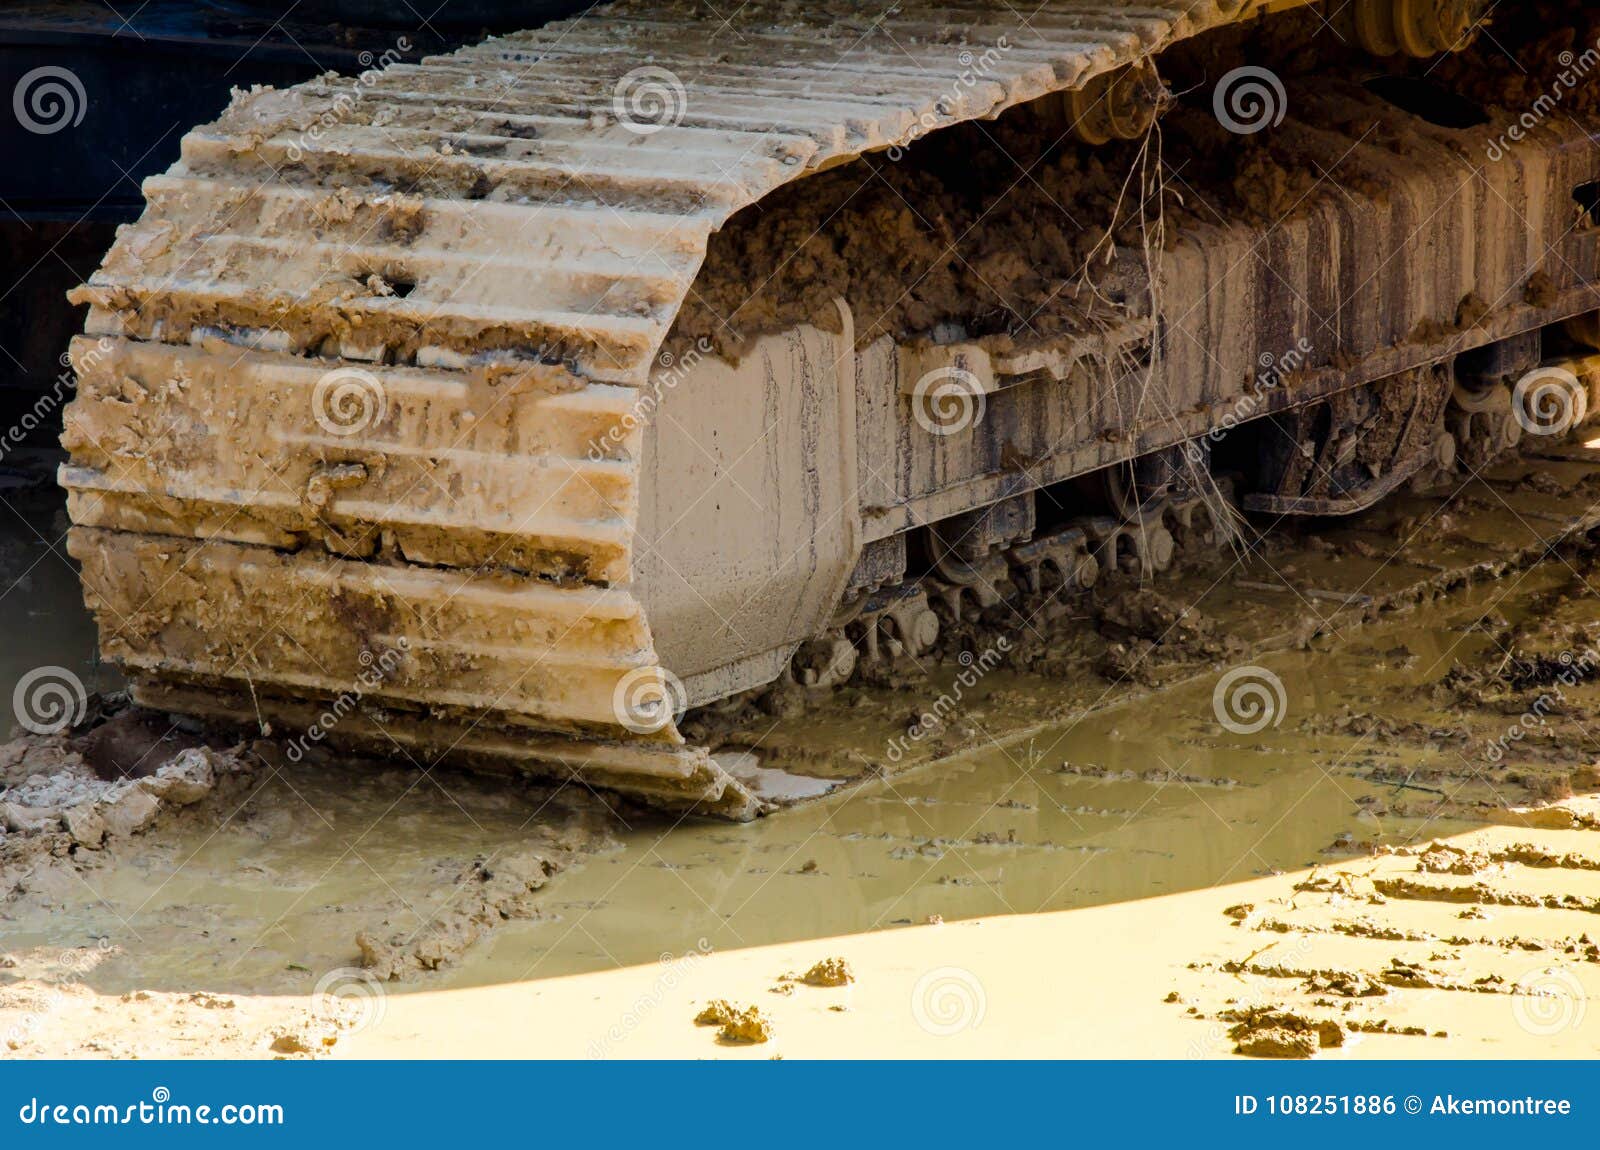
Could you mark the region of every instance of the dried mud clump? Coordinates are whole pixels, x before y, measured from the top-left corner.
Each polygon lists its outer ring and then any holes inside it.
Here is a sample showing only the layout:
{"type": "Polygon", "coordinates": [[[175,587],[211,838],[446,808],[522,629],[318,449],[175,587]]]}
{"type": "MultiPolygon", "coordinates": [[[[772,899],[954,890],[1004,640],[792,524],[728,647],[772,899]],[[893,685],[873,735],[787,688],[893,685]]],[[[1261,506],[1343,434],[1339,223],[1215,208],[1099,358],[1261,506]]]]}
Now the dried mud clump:
{"type": "Polygon", "coordinates": [[[1247,1030],[1237,1036],[1235,1053],[1250,1057],[1296,1059],[1306,1059],[1311,1057],[1320,1049],[1316,1038],[1308,1033],[1277,1028],[1266,1028],[1257,1030],[1247,1030]]]}
{"type": "Polygon", "coordinates": [[[1387,988],[1363,971],[1339,970],[1315,971],[1303,982],[1302,989],[1311,994],[1329,994],[1348,999],[1382,997],[1388,994],[1387,988]]]}
{"type": "Polygon", "coordinates": [[[166,814],[197,804],[228,780],[250,775],[252,766],[243,748],[221,749],[163,735],[173,724],[150,721],[150,714],[131,710],[82,737],[29,734],[0,746],[0,902],[51,880],[39,864],[47,861],[80,862],[130,836],[144,832],[166,814]]]}
{"type": "MultiPolygon", "coordinates": [[[[1051,99],[1015,107],[991,122],[955,124],[927,135],[905,150],[867,156],[788,185],[739,212],[711,236],[705,265],[668,341],[677,349],[708,339],[719,354],[737,358],[755,336],[807,322],[837,331],[836,298],[849,302],[860,346],[886,336],[903,340],[936,333],[1020,345],[1075,336],[1142,312],[1164,252],[1217,225],[1265,226],[1318,212],[1323,202],[1342,195],[1378,196],[1388,176],[1384,153],[1407,154],[1418,146],[1414,132],[1383,117],[1387,105],[1352,80],[1375,64],[1319,17],[1284,13],[1272,19],[1197,37],[1160,53],[1159,66],[1170,93],[1167,113],[1147,139],[1092,146],[1074,140],[1051,99]],[[1220,124],[1210,104],[1216,79],[1234,67],[1266,60],[1289,87],[1293,120],[1276,131],[1241,137],[1220,124]]],[[[1428,61],[1428,68],[1452,69],[1447,85],[1487,104],[1522,110],[1551,87],[1512,74],[1518,62],[1492,50],[1487,36],[1457,63],[1428,61]]],[[[1595,18],[1561,19],[1531,54],[1553,72],[1562,50],[1596,39],[1572,33],[1595,18]]],[[[1480,321],[1484,304],[1469,295],[1452,318],[1460,328],[1480,321]]]]}
{"type": "Polygon", "coordinates": [[[1191,605],[1143,587],[1120,592],[1102,603],[1098,613],[1098,630],[1113,642],[1112,652],[1123,646],[1159,648],[1165,660],[1200,661],[1230,658],[1243,652],[1244,644],[1219,628],[1215,622],[1191,605]]]}
{"type": "Polygon", "coordinates": [[[1342,1046],[1345,1032],[1337,1022],[1329,1020],[1315,1020],[1294,1012],[1268,1007],[1253,1007],[1243,1010],[1224,1011],[1219,1016],[1222,1020],[1234,1023],[1228,1035],[1236,1041],[1235,1053],[1251,1057],[1302,1059],[1311,1057],[1321,1049],[1342,1046]]]}
{"type": "Polygon", "coordinates": [[[808,985],[818,987],[839,987],[853,983],[856,979],[847,961],[842,958],[830,957],[819,961],[803,974],[800,980],[808,985]]]}
{"type": "Polygon", "coordinates": [[[695,1018],[696,1026],[719,1026],[718,1037],[719,1041],[731,1043],[754,1044],[764,1043],[770,1040],[773,1034],[772,1022],[755,1004],[741,1010],[726,1000],[719,999],[711,1002],[695,1018]]]}
{"type": "Polygon", "coordinates": [[[1448,844],[1434,842],[1418,857],[1417,870],[1426,873],[1471,876],[1477,874],[1491,864],[1486,854],[1467,850],[1448,844]]]}
{"type": "Polygon", "coordinates": [[[315,1052],[313,1047],[307,1043],[303,1036],[288,1030],[284,1030],[274,1035],[268,1049],[277,1056],[309,1055],[315,1052]]]}
{"type": "Polygon", "coordinates": [[[1058,332],[1083,321],[1088,300],[1110,303],[1136,278],[1138,191],[1124,201],[1121,194],[1140,157],[1139,145],[1045,149],[1060,133],[1034,126],[1024,112],[983,127],[960,125],[931,135],[898,164],[873,156],[801,181],[740,212],[711,237],[705,268],[674,328],[673,344],[709,339],[721,354],[738,354],[745,339],[805,322],[836,328],[835,297],[849,300],[862,346],[886,334],[899,339],[954,323],[973,335],[1058,332]],[[1105,240],[1120,227],[1121,257],[1105,240]],[[1018,164],[1029,166],[1034,179],[1018,180],[1018,164]],[[1056,203],[1072,204],[1070,219],[1056,203]]]}

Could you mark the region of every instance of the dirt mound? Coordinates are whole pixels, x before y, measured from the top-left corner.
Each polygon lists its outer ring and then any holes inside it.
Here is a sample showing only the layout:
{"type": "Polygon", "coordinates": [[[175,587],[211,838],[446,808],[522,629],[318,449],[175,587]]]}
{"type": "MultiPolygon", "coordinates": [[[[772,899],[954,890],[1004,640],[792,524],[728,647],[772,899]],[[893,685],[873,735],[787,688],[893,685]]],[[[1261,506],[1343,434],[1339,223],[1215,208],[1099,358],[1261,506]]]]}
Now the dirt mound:
{"type": "MultiPolygon", "coordinates": [[[[1056,99],[1016,108],[994,121],[962,124],[933,133],[908,149],[870,156],[793,184],[735,215],[711,240],[706,263],[667,343],[680,351],[703,339],[731,358],[754,336],[806,322],[836,328],[835,297],[851,304],[859,343],[933,333],[1010,337],[1019,343],[1085,332],[1146,307],[1150,260],[1191,230],[1231,220],[1270,223],[1315,210],[1324,197],[1378,186],[1364,153],[1328,142],[1330,130],[1374,148],[1405,152],[1412,142],[1375,118],[1360,86],[1339,84],[1329,100],[1327,76],[1371,72],[1376,64],[1321,19],[1287,12],[1261,26],[1222,29],[1172,47],[1157,61],[1172,95],[1158,130],[1144,140],[1089,146],[1076,141],[1056,99]],[[1287,86],[1295,124],[1253,136],[1228,132],[1210,107],[1216,80],[1232,68],[1265,60],[1287,86]]],[[[1471,99],[1519,110],[1550,83],[1511,72],[1518,64],[1483,40],[1458,57],[1425,63],[1471,99]]],[[[1587,14],[1529,47],[1535,58],[1554,68],[1564,50],[1597,40],[1576,30],[1597,21],[1587,14]]],[[[1399,59],[1377,64],[1399,71],[1413,66],[1399,59]]],[[[1593,94],[1570,105],[1589,111],[1593,94]]]]}
{"type": "MultiPolygon", "coordinates": [[[[244,749],[191,745],[189,740],[147,739],[138,774],[103,773],[104,765],[127,753],[140,740],[125,738],[133,724],[122,722],[119,735],[98,741],[73,738],[70,734],[27,735],[0,746],[0,902],[10,898],[30,884],[45,882],[40,866],[54,859],[68,865],[82,852],[100,851],[119,840],[145,831],[161,819],[208,796],[223,782],[246,777],[254,770],[244,749]],[[98,767],[78,748],[86,744],[100,757],[98,767]],[[109,759],[101,753],[113,744],[119,748],[109,759]]],[[[140,728],[153,730],[160,725],[149,713],[128,712],[140,728]]]]}
{"type": "Polygon", "coordinates": [[[800,981],[815,987],[839,987],[855,982],[855,976],[849,964],[844,958],[831,957],[819,961],[810,968],[800,977],[800,981]]]}
{"type": "Polygon", "coordinates": [[[718,1026],[718,1041],[729,1043],[763,1043],[769,1041],[773,1033],[772,1021],[755,1004],[741,1010],[725,1000],[719,999],[713,1001],[695,1017],[695,1024],[703,1026],[718,1026]]]}
{"type": "Polygon", "coordinates": [[[1233,1024],[1228,1035],[1236,1041],[1235,1052],[1250,1057],[1279,1058],[1309,1058],[1321,1049],[1343,1046],[1344,1031],[1337,1021],[1317,1020],[1296,1012],[1270,1007],[1252,1007],[1241,1010],[1222,1011],[1218,1017],[1233,1024]]]}

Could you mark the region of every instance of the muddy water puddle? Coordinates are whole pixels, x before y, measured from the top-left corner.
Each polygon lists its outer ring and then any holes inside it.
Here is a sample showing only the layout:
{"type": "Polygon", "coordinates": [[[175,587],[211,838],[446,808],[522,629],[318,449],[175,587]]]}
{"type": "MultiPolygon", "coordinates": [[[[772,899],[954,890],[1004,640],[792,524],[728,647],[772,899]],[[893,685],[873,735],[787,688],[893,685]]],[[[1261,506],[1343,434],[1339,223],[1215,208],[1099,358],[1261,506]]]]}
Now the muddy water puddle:
{"type": "MultiPolygon", "coordinates": [[[[1081,907],[1227,883],[1351,856],[1373,842],[1399,843],[1467,829],[1466,821],[1381,815],[1398,789],[1365,779],[1375,767],[1405,775],[1441,751],[1392,745],[1379,734],[1324,733],[1347,709],[1370,710],[1374,691],[1395,695],[1391,714],[1432,722],[1407,696],[1456,657],[1470,658],[1485,642],[1432,618],[1379,635],[1385,650],[1406,649],[1403,661],[1357,642],[1358,654],[1298,654],[1267,661],[1283,685],[1283,722],[1243,736],[1223,729],[1212,711],[1215,675],[1003,745],[870,784],[744,828],[682,825],[668,833],[646,827],[624,836],[625,848],[567,877],[552,891],[550,921],[509,926],[461,970],[464,978],[525,978],[642,961],[699,944],[730,948],[904,925],[1081,907]]],[[[1013,680],[995,682],[995,691],[1042,690],[1013,680]]]]}
{"type": "Polygon", "coordinates": [[[66,517],[59,493],[51,489],[0,490],[0,614],[0,698],[8,708],[20,681],[43,667],[61,667],[78,677],[88,691],[117,689],[122,681],[112,668],[99,663],[94,623],[85,609],[78,574],[65,550],[66,517]]]}

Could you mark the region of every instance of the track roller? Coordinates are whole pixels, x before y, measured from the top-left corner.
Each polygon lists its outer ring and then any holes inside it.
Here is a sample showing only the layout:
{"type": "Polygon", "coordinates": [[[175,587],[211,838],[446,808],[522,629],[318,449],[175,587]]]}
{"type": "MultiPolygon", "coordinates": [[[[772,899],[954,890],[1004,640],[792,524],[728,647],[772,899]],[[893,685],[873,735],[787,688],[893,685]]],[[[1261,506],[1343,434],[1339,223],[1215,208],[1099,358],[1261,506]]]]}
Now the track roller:
{"type": "Polygon", "coordinates": [[[1485,21],[1488,5],[1484,0],[1354,0],[1347,12],[1356,40],[1368,51],[1379,56],[1403,55],[1424,58],[1465,48],[1485,21]]]}
{"type": "Polygon", "coordinates": [[[842,685],[849,680],[857,666],[859,657],[855,646],[841,634],[836,633],[802,643],[791,662],[791,676],[796,683],[809,688],[826,689],[842,685]]]}
{"type": "Polygon", "coordinates": [[[1475,390],[1459,384],[1453,390],[1447,418],[1447,426],[1455,442],[1457,458],[1471,470],[1478,470],[1496,457],[1516,447],[1522,439],[1522,426],[1513,415],[1511,391],[1501,385],[1475,390]]]}
{"type": "Polygon", "coordinates": [[[1073,132],[1082,142],[1098,147],[1114,139],[1125,140],[1138,139],[1148,131],[1160,114],[1168,96],[1152,61],[1146,59],[1115,72],[1103,74],[1090,82],[1086,87],[1065,93],[1066,113],[1073,132]]]}

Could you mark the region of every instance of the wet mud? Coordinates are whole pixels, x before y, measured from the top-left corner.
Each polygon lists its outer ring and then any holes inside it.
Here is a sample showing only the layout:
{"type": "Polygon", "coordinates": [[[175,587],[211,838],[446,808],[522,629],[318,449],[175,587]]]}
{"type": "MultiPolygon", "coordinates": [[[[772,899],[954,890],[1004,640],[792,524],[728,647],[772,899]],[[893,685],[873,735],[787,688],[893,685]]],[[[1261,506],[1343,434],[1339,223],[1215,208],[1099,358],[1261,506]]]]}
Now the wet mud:
{"type": "MultiPolygon", "coordinates": [[[[1154,254],[1223,221],[1269,224],[1316,213],[1329,198],[1376,193],[1383,187],[1382,172],[1366,169],[1353,147],[1329,148],[1329,132],[1404,155],[1415,142],[1361,107],[1361,79],[1387,75],[1413,81],[1429,118],[1463,103],[1477,120],[1517,115],[1548,93],[1571,56],[1600,40],[1596,16],[1565,0],[1537,4],[1540,18],[1515,21],[1443,61],[1378,60],[1361,52],[1320,15],[1292,11],[1256,25],[1220,29],[1167,49],[1157,61],[1169,93],[1159,128],[1144,139],[1091,146],[1078,141],[1058,101],[1020,107],[994,121],[962,124],[932,134],[904,152],[895,148],[793,184],[735,215],[711,240],[705,265],[667,343],[678,356],[704,339],[731,359],[754,337],[807,322],[829,330],[837,327],[836,297],[849,302],[861,347],[886,334],[899,340],[960,333],[959,338],[1009,337],[1019,345],[1093,331],[1125,313],[1140,314],[1154,254]],[[1245,135],[1227,132],[1210,107],[1212,85],[1232,68],[1269,59],[1302,131],[1245,135]]],[[[1564,112],[1585,117],[1597,111],[1593,92],[1563,102],[1564,112]]],[[[1466,329],[1482,318],[1485,303],[1465,300],[1457,325],[1466,329]]]]}
{"type": "MultiPolygon", "coordinates": [[[[1460,751],[1485,744],[1507,716],[1438,696],[1455,667],[1494,667],[1501,657],[1480,604],[1443,600],[1368,629],[1342,651],[1291,651],[1268,661],[1285,686],[1284,721],[1248,736],[1219,729],[1208,682],[1169,688],[1162,701],[1170,722],[1153,731],[1127,702],[1039,733],[1014,750],[1000,743],[1015,700],[1043,698],[1050,688],[1010,672],[957,720],[993,742],[985,753],[884,779],[743,828],[620,820],[590,796],[557,796],[476,779],[336,764],[266,771],[246,798],[219,805],[204,797],[174,817],[88,850],[57,829],[49,881],[30,880],[1,907],[7,937],[0,1019],[25,1030],[15,1054],[61,1049],[29,1019],[43,1011],[63,1023],[93,1006],[113,1009],[73,1050],[150,1051],[123,1030],[159,1018],[170,1043],[220,1027],[251,1052],[301,1058],[336,1051],[343,1031],[330,1006],[288,1022],[275,1013],[246,1035],[256,995],[306,996],[333,971],[390,982],[391,992],[505,983],[653,962],[657,955],[1110,903],[1319,867],[1280,901],[1235,908],[1228,921],[1257,941],[1214,959],[1197,953],[1178,1016],[1247,1055],[1297,1056],[1329,1050],[1330,1023],[1351,1038],[1455,1031],[1447,1005],[1422,1022],[1384,1010],[1399,993],[1478,994],[1488,973],[1510,982],[1528,960],[1593,961],[1596,850],[1583,841],[1597,825],[1587,745],[1541,744],[1538,757],[1487,766],[1460,751]],[[1293,946],[1364,945],[1361,961],[1306,960],[1293,946]],[[1463,836],[1497,823],[1518,826],[1514,840],[1480,845],[1463,836]],[[1436,958],[1440,946],[1469,949],[1467,965],[1436,958]],[[1231,989],[1237,981],[1268,987],[1252,1002],[1231,989]],[[1508,915],[1533,917],[1510,934],[1493,924],[1508,915]],[[61,960],[81,949],[96,955],[92,968],[61,960]],[[189,1000],[198,992],[238,1008],[189,1000]]],[[[1556,604],[1590,568],[1538,572],[1494,608],[1509,630],[1562,627],[1556,604]]],[[[849,960],[829,957],[770,986],[848,985],[849,960]]],[[[772,1031],[738,1003],[727,1042],[772,1031]]]]}

